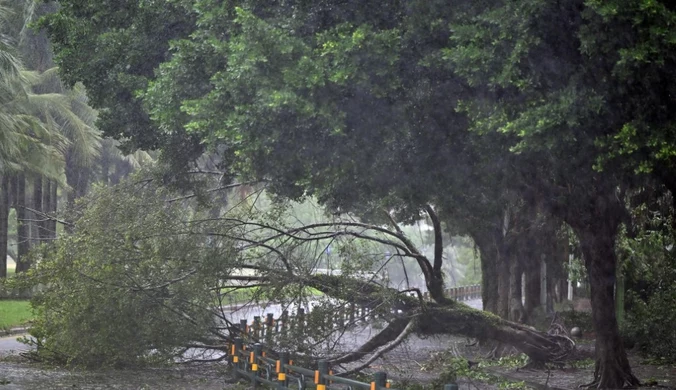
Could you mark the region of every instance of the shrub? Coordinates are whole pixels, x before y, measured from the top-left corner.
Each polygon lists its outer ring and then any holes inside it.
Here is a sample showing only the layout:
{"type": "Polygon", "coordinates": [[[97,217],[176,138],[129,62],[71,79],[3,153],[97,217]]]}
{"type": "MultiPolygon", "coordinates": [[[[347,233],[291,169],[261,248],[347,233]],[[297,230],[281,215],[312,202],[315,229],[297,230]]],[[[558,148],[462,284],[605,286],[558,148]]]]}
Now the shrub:
{"type": "Polygon", "coordinates": [[[676,300],[676,286],[672,284],[663,287],[656,291],[645,300],[641,298],[636,292],[628,291],[627,300],[631,308],[627,315],[627,321],[623,332],[635,342],[641,351],[665,363],[671,363],[676,362],[676,323],[676,308],[674,304],[676,300]]]}
{"type": "Polygon", "coordinates": [[[39,358],[64,363],[91,366],[123,366],[170,360],[181,352],[183,346],[204,341],[203,337],[214,324],[215,318],[207,308],[214,305],[214,293],[208,288],[218,281],[220,263],[227,264],[232,246],[227,241],[194,234],[203,227],[184,225],[186,214],[192,212],[180,204],[167,203],[165,195],[155,186],[123,186],[112,189],[101,189],[85,199],[86,205],[77,219],[72,233],[62,236],[51,245],[42,247],[32,254],[35,267],[16,279],[17,287],[43,285],[42,290],[31,299],[36,318],[31,331],[39,358]]]}

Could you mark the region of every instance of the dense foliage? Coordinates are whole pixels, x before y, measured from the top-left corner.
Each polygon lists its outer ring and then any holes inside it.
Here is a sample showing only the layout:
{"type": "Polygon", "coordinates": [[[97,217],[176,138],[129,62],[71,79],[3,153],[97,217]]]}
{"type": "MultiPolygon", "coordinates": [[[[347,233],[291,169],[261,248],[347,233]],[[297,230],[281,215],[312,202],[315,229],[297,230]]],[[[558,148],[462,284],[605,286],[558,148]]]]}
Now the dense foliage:
{"type": "MultiPolygon", "coordinates": [[[[388,243],[386,236],[364,234],[369,225],[359,225],[353,230],[347,224],[343,232],[334,226],[335,218],[324,217],[311,205],[272,201],[258,190],[254,199],[232,195],[234,205],[222,209],[220,204],[208,208],[209,200],[168,191],[155,176],[146,173],[112,187],[99,187],[78,202],[71,233],[33,253],[34,267],[23,275],[7,281],[10,288],[28,288],[36,292],[31,302],[37,314],[31,330],[37,358],[54,362],[95,367],[106,366],[130,366],[148,363],[166,363],[180,357],[190,346],[200,352],[224,349],[225,340],[231,337],[229,321],[240,321],[227,315],[229,304],[252,302],[306,305],[308,298],[319,291],[304,278],[312,278],[315,267],[330,270],[345,278],[384,282],[383,268],[396,256],[384,257],[383,245],[388,243]],[[295,240],[306,233],[306,240],[295,240]]],[[[275,340],[276,345],[312,352],[330,350],[341,333],[325,327],[325,319],[350,305],[328,297],[314,297],[316,306],[308,316],[307,330],[316,329],[313,336],[289,332],[288,337],[275,340]]],[[[383,298],[398,291],[383,292],[383,298]]]]}
{"type": "Polygon", "coordinates": [[[38,316],[31,330],[42,358],[88,366],[137,364],[150,361],[164,361],[190,343],[197,343],[207,336],[206,330],[214,325],[215,318],[205,309],[215,302],[214,294],[207,288],[217,283],[218,267],[224,267],[232,244],[226,240],[208,239],[197,234],[204,228],[184,223],[187,210],[178,203],[167,204],[163,193],[153,185],[139,186],[129,183],[116,189],[101,188],[95,191],[79,206],[85,209],[75,223],[73,234],[65,236],[35,254],[35,268],[30,270],[26,283],[43,286],[32,302],[38,316]]]}
{"type": "Polygon", "coordinates": [[[618,250],[623,261],[621,271],[627,279],[627,321],[624,329],[628,340],[659,362],[668,363],[676,361],[676,334],[672,325],[676,319],[676,308],[673,304],[676,300],[676,257],[674,253],[674,234],[672,217],[662,213],[669,208],[669,199],[662,199],[661,207],[648,207],[644,204],[634,210],[634,218],[643,224],[644,228],[631,237],[625,237],[620,243],[618,250]]]}
{"type": "MultiPolygon", "coordinates": [[[[622,223],[631,223],[626,206],[628,192],[656,182],[654,197],[674,189],[674,146],[676,53],[673,25],[676,12],[667,2],[638,0],[622,1],[567,0],[563,1],[346,1],[235,2],[176,0],[166,4],[63,0],[61,10],[41,21],[52,37],[68,83],[84,81],[98,107],[106,110],[103,123],[107,130],[130,138],[131,145],[161,148],[175,174],[186,169],[205,146],[219,159],[217,165],[226,180],[237,174],[267,182],[276,194],[296,199],[311,194],[336,211],[394,211],[398,217],[416,219],[424,209],[438,227],[437,215],[455,231],[471,234],[483,252],[483,271],[493,270],[497,284],[484,272],[485,298],[501,289],[497,312],[506,317],[508,291],[519,291],[519,263],[514,258],[514,243],[535,242],[532,232],[540,219],[548,220],[548,247],[554,247],[556,224],[567,223],[577,236],[589,275],[598,355],[594,387],[636,386],[619,335],[614,309],[617,236],[622,223]]],[[[434,263],[419,261],[431,294],[443,302],[442,245],[435,245],[434,263]]],[[[441,242],[440,227],[434,240],[441,242]]]]}

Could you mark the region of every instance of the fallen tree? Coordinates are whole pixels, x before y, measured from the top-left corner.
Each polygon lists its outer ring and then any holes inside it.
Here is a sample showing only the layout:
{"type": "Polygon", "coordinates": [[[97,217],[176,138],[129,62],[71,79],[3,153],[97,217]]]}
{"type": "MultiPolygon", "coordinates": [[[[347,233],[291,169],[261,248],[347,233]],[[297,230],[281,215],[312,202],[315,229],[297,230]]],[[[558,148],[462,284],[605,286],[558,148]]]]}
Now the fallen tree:
{"type": "MultiPolygon", "coordinates": [[[[148,179],[126,183],[112,189],[101,189],[82,203],[84,208],[72,234],[63,237],[33,256],[37,267],[22,281],[26,285],[42,285],[42,291],[33,299],[38,315],[32,333],[40,347],[37,357],[86,365],[123,365],[149,361],[174,359],[188,349],[223,350],[224,340],[230,339],[233,326],[224,309],[230,296],[240,291],[249,291],[249,301],[289,303],[307,299],[308,287],[320,291],[324,311],[331,312],[350,305],[370,306],[385,322],[384,329],[371,339],[348,353],[327,352],[333,364],[361,361],[371,362],[394,348],[412,334],[425,335],[454,334],[511,345],[528,355],[534,363],[563,363],[574,349],[574,342],[565,336],[545,333],[454,301],[444,295],[442,236],[435,233],[435,257],[430,261],[394,222],[390,228],[339,217],[312,223],[302,223],[289,217],[289,206],[270,205],[266,211],[258,208],[264,196],[257,192],[214,217],[213,210],[201,210],[193,197],[177,197],[148,179]],[[390,262],[393,258],[412,258],[423,273],[432,301],[424,301],[419,290],[417,298],[404,293],[415,289],[395,289],[382,284],[375,277],[363,278],[390,262]],[[336,248],[341,275],[322,275],[314,272],[328,244],[336,248]],[[387,246],[395,254],[384,260],[375,246],[387,246]]],[[[340,339],[340,330],[332,328],[318,331],[317,340],[329,333],[340,339]]],[[[436,216],[431,205],[425,211],[434,221],[436,216]]],[[[309,344],[306,353],[315,353],[309,344]]],[[[440,229],[440,223],[433,223],[434,229],[440,229]]]]}

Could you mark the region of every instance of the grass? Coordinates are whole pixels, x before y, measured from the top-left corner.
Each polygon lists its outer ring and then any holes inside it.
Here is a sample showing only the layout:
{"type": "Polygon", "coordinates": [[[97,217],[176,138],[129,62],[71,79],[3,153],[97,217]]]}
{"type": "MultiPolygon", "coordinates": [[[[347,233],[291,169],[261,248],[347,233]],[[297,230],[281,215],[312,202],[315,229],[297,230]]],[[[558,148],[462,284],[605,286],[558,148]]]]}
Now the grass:
{"type": "Polygon", "coordinates": [[[29,301],[25,300],[0,300],[0,329],[12,328],[24,324],[33,317],[32,309],[31,309],[29,301]]]}

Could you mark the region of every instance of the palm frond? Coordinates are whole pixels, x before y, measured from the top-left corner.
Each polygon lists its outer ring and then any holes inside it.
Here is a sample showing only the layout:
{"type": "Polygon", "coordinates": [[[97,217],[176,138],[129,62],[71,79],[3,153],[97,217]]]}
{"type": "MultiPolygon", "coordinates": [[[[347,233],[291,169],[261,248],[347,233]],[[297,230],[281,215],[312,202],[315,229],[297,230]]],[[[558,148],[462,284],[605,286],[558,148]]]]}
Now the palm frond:
{"type": "Polygon", "coordinates": [[[33,114],[46,113],[50,113],[60,125],[59,129],[64,136],[70,140],[72,151],[78,163],[85,166],[92,164],[94,159],[99,155],[100,139],[100,132],[92,126],[87,123],[79,116],[74,112],[73,107],[74,101],[71,96],[64,94],[49,93],[51,94],[29,94],[28,99],[33,110],[33,114]]]}

